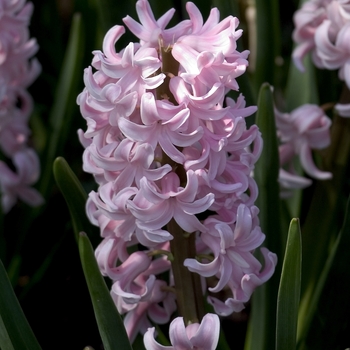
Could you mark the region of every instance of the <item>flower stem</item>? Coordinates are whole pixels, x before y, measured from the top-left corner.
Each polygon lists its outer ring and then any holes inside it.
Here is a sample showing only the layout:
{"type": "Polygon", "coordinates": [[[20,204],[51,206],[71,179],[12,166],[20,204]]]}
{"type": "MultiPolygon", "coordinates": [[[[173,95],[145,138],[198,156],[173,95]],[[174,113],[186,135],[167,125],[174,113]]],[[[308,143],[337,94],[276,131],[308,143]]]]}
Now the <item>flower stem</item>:
{"type": "Polygon", "coordinates": [[[195,248],[195,233],[185,234],[173,218],[168,225],[168,231],[175,237],[170,243],[171,251],[174,257],[172,264],[178,308],[179,314],[184,317],[184,321],[186,325],[193,323],[199,323],[204,315],[203,295],[201,287],[200,275],[191,272],[183,265],[185,258],[194,258],[196,253],[195,248]]]}
{"type": "Polygon", "coordinates": [[[177,102],[174,97],[170,90],[169,85],[171,77],[178,75],[179,66],[179,62],[174,59],[171,52],[171,47],[164,47],[164,44],[162,38],[159,38],[159,46],[160,54],[162,61],[162,66],[161,70],[166,76],[163,84],[158,87],[156,91],[157,99],[166,99],[171,102],[175,105],[177,105],[177,102]]]}

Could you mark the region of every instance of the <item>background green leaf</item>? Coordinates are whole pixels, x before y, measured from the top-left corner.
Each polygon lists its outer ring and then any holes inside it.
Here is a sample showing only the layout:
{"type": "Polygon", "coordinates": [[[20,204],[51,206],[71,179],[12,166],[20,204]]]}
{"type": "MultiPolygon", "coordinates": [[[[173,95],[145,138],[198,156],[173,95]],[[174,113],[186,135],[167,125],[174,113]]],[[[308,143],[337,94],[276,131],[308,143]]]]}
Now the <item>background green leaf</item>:
{"type": "MultiPolygon", "coordinates": [[[[256,118],[256,122],[261,133],[264,144],[262,153],[254,169],[254,177],[257,183],[259,190],[259,195],[256,202],[257,207],[260,209],[259,217],[262,230],[266,235],[266,239],[264,244],[268,249],[277,254],[278,258],[282,260],[286,239],[286,235],[282,235],[280,216],[281,210],[280,206],[278,178],[279,166],[279,161],[275,120],[273,106],[273,97],[270,84],[266,83],[261,86],[258,101],[258,110],[256,118]]],[[[252,299],[252,308],[245,348],[245,350],[265,350],[273,349],[275,344],[276,307],[279,282],[281,267],[281,263],[278,263],[273,277],[265,284],[257,289],[254,293],[252,299]]]]}
{"type": "Polygon", "coordinates": [[[347,292],[350,287],[350,256],[349,252],[350,242],[350,197],[349,199],[342,229],[333,245],[323,269],[322,273],[317,283],[307,308],[300,316],[300,326],[298,332],[298,349],[341,349],[345,349],[350,343],[340,336],[350,325],[350,299],[347,292]]]}
{"type": "Polygon", "coordinates": [[[301,233],[298,219],[292,219],[289,230],[285,254],[282,269],[279,291],[278,290],[277,309],[276,336],[276,350],[295,350],[296,348],[297,331],[298,313],[300,296],[301,274],[301,233]]]}
{"type": "Polygon", "coordinates": [[[130,350],[132,349],[122,320],[111,297],[108,289],[102,276],[97,264],[92,246],[86,234],[82,232],[79,237],[79,248],[80,256],[84,273],[90,294],[99,330],[105,350],[130,350]]]}
{"type": "Polygon", "coordinates": [[[5,268],[0,260],[0,340],[0,348],[4,350],[16,349],[40,350],[41,348],[24,314],[10,283],[5,268]]]}
{"type": "Polygon", "coordinates": [[[57,157],[53,164],[53,171],[56,182],[60,190],[64,197],[72,218],[73,226],[77,241],[78,239],[79,232],[84,231],[84,232],[89,231],[94,240],[94,237],[91,232],[91,224],[86,216],[85,207],[87,199],[87,195],[85,191],[80,182],[66,161],[63,157],[57,157]]]}

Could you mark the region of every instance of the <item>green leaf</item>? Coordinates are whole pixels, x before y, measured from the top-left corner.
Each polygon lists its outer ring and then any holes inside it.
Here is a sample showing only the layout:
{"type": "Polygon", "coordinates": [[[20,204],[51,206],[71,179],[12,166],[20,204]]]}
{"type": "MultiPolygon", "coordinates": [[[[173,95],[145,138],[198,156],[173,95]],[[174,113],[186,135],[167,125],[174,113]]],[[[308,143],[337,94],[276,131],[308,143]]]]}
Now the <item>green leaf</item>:
{"type": "Polygon", "coordinates": [[[53,106],[50,112],[49,120],[51,128],[50,136],[44,163],[45,166],[43,170],[39,189],[45,198],[50,188],[50,184],[52,180],[52,164],[55,158],[63,148],[70,130],[71,122],[71,118],[74,113],[75,107],[78,111],[76,104],[76,98],[78,94],[78,85],[82,78],[82,66],[81,68],[83,49],[83,37],[82,22],[80,14],[75,14],[73,18],[67,50],[64,59],[61,72],[59,77],[53,106]]]}
{"type": "MultiPolygon", "coordinates": [[[[259,194],[256,203],[260,211],[259,215],[261,228],[266,235],[265,246],[278,255],[279,258],[283,257],[286,241],[286,234],[282,235],[281,231],[280,214],[281,216],[280,191],[278,180],[279,172],[279,158],[277,137],[275,121],[273,97],[270,84],[265,83],[261,87],[259,94],[258,105],[258,109],[256,119],[256,124],[259,128],[263,141],[263,149],[260,157],[256,164],[254,171],[254,176],[259,190],[259,194]]],[[[288,233],[288,227],[284,232],[288,233]]]]}
{"type": "MultiPolygon", "coordinates": [[[[266,235],[266,239],[264,245],[281,259],[284,253],[285,239],[281,233],[279,187],[278,183],[279,161],[275,122],[272,93],[270,85],[266,83],[261,86],[259,95],[257,116],[256,123],[260,130],[264,144],[262,153],[255,167],[254,175],[259,191],[259,195],[256,202],[257,207],[260,209],[259,217],[262,230],[266,235]]],[[[276,310],[277,296],[281,267],[278,263],[273,277],[266,283],[255,291],[252,298],[252,310],[246,339],[245,350],[267,350],[274,349],[275,339],[276,310]]]]}
{"type": "Polygon", "coordinates": [[[333,245],[311,298],[307,308],[300,313],[300,317],[298,333],[298,349],[342,349],[349,345],[347,329],[349,329],[350,323],[349,317],[350,311],[350,299],[348,295],[350,288],[350,256],[349,252],[350,242],[350,198],[349,198],[342,228],[336,240],[333,245]],[[334,324],[335,319],[337,326],[334,324]]]}
{"type": "Polygon", "coordinates": [[[79,180],[71,169],[66,161],[63,157],[59,157],[55,159],[53,166],[53,171],[55,180],[60,190],[64,197],[66,202],[69,209],[72,220],[74,230],[77,241],[78,241],[79,232],[83,231],[86,232],[88,231],[90,236],[93,238],[93,234],[90,232],[91,224],[86,216],[85,207],[87,195],[79,180]]]}
{"type": "Polygon", "coordinates": [[[6,349],[9,350],[15,350],[13,346],[10,338],[7,332],[6,328],[4,324],[1,315],[0,318],[0,348],[6,349]]]}
{"type": "Polygon", "coordinates": [[[350,155],[350,139],[348,136],[350,132],[350,119],[334,116],[331,132],[331,145],[325,152],[325,170],[332,172],[333,176],[332,180],[322,181],[316,181],[310,204],[307,205],[307,215],[302,226],[303,252],[302,281],[301,292],[300,315],[300,319],[304,320],[309,311],[309,306],[314,295],[316,286],[319,282],[324,267],[324,263],[327,259],[333,243],[336,239],[341,229],[342,219],[347,200],[348,172],[348,162],[350,155]]]}
{"type": "Polygon", "coordinates": [[[289,73],[287,82],[286,95],[286,108],[288,112],[302,105],[307,103],[318,104],[319,101],[317,89],[317,82],[315,72],[315,68],[311,61],[309,54],[304,60],[305,72],[301,72],[297,69],[293,63],[290,64],[289,73]]]}
{"type": "Polygon", "coordinates": [[[276,74],[276,61],[280,54],[281,39],[280,36],[281,30],[279,20],[279,6],[277,0],[255,0],[256,12],[256,55],[255,59],[256,65],[253,78],[254,78],[255,86],[256,90],[260,89],[260,85],[267,82],[275,86],[276,74]]]}
{"type": "Polygon", "coordinates": [[[100,334],[104,345],[104,349],[109,350],[117,349],[120,350],[130,350],[132,349],[122,320],[111,297],[108,289],[102,276],[97,264],[92,246],[88,238],[85,233],[81,232],[79,236],[79,249],[82,266],[90,294],[100,334]]]}
{"type": "Polygon", "coordinates": [[[5,268],[0,260],[0,348],[4,350],[17,349],[39,350],[41,348],[24,314],[9,280],[5,268]]]}
{"type": "Polygon", "coordinates": [[[300,297],[301,273],[301,235],[299,221],[298,219],[292,219],[289,230],[286,249],[283,264],[277,303],[276,339],[276,350],[295,350],[296,348],[297,327],[298,313],[300,297]]]}

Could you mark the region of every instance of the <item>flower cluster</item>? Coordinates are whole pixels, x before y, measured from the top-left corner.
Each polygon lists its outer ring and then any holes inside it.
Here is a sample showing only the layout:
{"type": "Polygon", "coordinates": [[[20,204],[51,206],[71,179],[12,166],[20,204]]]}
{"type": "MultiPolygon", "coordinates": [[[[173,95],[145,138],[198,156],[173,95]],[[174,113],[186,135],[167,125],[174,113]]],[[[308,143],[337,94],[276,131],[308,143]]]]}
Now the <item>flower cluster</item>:
{"type": "MultiPolygon", "coordinates": [[[[332,70],[339,69],[338,73],[340,80],[344,81],[350,90],[350,48],[349,44],[350,28],[350,0],[310,0],[305,2],[299,10],[294,14],[294,21],[296,27],[292,37],[297,44],[297,46],[293,53],[293,58],[296,65],[302,72],[304,68],[302,61],[304,57],[308,52],[312,52],[312,58],[314,63],[317,67],[332,70]]],[[[350,104],[342,104],[340,103],[336,105],[336,109],[341,116],[350,117],[350,104]]]]}
{"type": "MultiPolygon", "coordinates": [[[[172,28],[166,28],[175,10],[170,10],[156,21],[147,0],[140,0],[135,4],[141,24],[127,15],[123,22],[140,41],[130,43],[118,53],[114,47],[126,28],[116,25],[108,31],[103,42],[103,51],[93,51],[92,67],[86,68],[84,74],[85,87],[76,100],[87,123],[87,131],[79,130],[79,137],[85,149],[83,157],[84,171],[93,174],[99,188],[89,194],[87,213],[92,223],[99,226],[103,240],[96,250],[96,257],[102,273],[113,281],[111,294],[120,312],[126,314],[124,321],[128,335],[132,341],[138,332],[145,333],[152,323],[160,324],[169,322],[176,309],[176,278],[171,261],[176,261],[178,252],[173,244],[177,237],[194,237],[195,256],[189,256],[179,263],[200,276],[204,294],[208,294],[208,301],[219,315],[228,315],[242,310],[255,288],[269,279],[273,273],[277,262],[276,255],[263,248],[264,266],[253,256],[255,249],[261,245],[265,237],[259,226],[258,209],[254,204],[258,194],[257,186],[251,175],[262,148],[261,136],[256,124],[247,129],[245,118],[256,111],[256,107],[247,107],[242,93],[236,100],[225,96],[231,90],[238,91],[239,87],[236,78],[245,73],[249,51],[237,52],[237,41],[242,33],[237,18],[230,16],[220,21],[218,9],[212,9],[206,23],[197,7],[189,1],[186,6],[189,18],[172,28]],[[230,296],[225,300],[218,299],[215,294],[224,290],[230,296]],[[207,217],[198,218],[203,212],[207,217]]],[[[181,330],[192,342],[190,334],[197,330],[197,325],[193,331],[181,330]]],[[[148,334],[146,342],[152,344],[148,334]]]]}
{"type": "Polygon", "coordinates": [[[170,325],[169,335],[172,346],[162,346],[154,340],[154,328],[149,328],[144,337],[144,342],[146,350],[164,350],[187,349],[192,349],[215,350],[218,343],[220,326],[218,315],[212,314],[208,314],[203,317],[201,324],[193,323],[185,327],[183,319],[179,317],[172,321],[170,325]]]}
{"type": "Polygon", "coordinates": [[[280,164],[279,179],[282,189],[281,195],[288,195],[288,191],[283,192],[286,189],[290,189],[305,188],[311,184],[311,180],[307,178],[300,176],[295,169],[295,157],[298,156],[303,169],[310,177],[321,180],[331,179],[332,175],[331,173],[319,170],[315,165],[312,154],[312,150],[318,150],[326,148],[330,143],[330,132],[331,120],[318,105],[306,104],[297,108],[290,113],[282,113],[275,107],[275,114],[277,133],[280,142],[279,151],[280,164]]]}
{"type": "Polygon", "coordinates": [[[36,78],[40,72],[40,65],[35,58],[31,59],[38,49],[38,45],[34,39],[29,39],[29,32],[28,27],[33,8],[32,4],[21,0],[0,0],[0,147],[4,155],[9,159],[12,164],[8,164],[0,159],[0,182],[2,207],[4,212],[8,212],[16,202],[18,198],[33,206],[39,205],[44,201],[38,191],[31,187],[38,179],[40,171],[40,166],[38,157],[34,150],[28,145],[30,130],[28,126],[28,120],[33,109],[31,97],[26,89],[36,78]]]}

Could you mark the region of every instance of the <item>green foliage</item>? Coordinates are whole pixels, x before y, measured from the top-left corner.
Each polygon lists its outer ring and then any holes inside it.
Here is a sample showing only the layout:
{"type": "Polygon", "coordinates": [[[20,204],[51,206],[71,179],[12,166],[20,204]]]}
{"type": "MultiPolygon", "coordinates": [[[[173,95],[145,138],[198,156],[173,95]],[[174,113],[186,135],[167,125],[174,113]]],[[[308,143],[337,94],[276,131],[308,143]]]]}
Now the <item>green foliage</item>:
{"type": "Polygon", "coordinates": [[[296,348],[298,314],[300,296],[301,274],[301,233],[298,219],[293,219],[290,224],[285,254],[283,264],[277,301],[276,343],[276,350],[295,350],[296,348]]]}
{"type": "Polygon", "coordinates": [[[82,264],[86,280],[90,294],[97,322],[105,350],[112,350],[117,348],[121,350],[130,350],[131,348],[124,326],[123,322],[110,295],[109,291],[103,279],[96,261],[93,248],[86,234],[82,232],[79,237],[79,250],[82,264]]]}
{"type": "Polygon", "coordinates": [[[4,350],[18,350],[16,349],[40,350],[41,348],[25,316],[14,292],[2,262],[0,260],[0,348],[4,350]]]}

